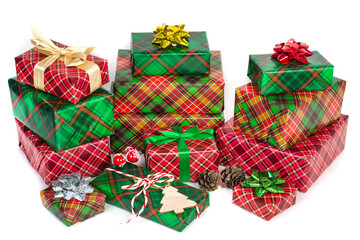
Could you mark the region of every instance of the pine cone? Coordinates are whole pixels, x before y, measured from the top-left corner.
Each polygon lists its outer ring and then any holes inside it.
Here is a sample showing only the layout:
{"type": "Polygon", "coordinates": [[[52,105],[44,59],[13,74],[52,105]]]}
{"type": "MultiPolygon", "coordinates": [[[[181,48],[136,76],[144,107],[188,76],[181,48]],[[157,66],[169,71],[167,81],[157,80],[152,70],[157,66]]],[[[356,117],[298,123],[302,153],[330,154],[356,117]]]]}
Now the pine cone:
{"type": "Polygon", "coordinates": [[[220,177],[218,173],[213,170],[209,170],[211,171],[206,171],[199,174],[199,185],[200,189],[207,191],[213,191],[217,189],[219,185],[220,181],[220,177]]]}
{"type": "Polygon", "coordinates": [[[236,168],[235,164],[231,166],[227,166],[221,173],[221,179],[225,186],[229,188],[233,188],[238,185],[245,180],[245,174],[240,168],[236,168]]]}

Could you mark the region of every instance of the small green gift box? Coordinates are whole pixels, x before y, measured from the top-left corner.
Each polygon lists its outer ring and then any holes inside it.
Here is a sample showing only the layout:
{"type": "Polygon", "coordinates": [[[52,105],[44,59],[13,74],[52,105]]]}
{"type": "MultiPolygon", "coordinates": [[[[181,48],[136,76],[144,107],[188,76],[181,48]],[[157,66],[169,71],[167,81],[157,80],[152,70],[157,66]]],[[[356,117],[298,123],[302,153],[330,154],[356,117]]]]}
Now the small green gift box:
{"type": "Polygon", "coordinates": [[[133,76],[148,75],[192,75],[209,74],[210,66],[210,57],[211,55],[207,38],[206,32],[189,32],[190,36],[188,40],[190,46],[181,46],[179,45],[170,47],[163,49],[152,43],[154,39],[155,34],[150,32],[143,33],[132,33],[132,64],[133,76]]]}
{"type": "Polygon", "coordinates": [[[332,84],[333,80],[333,70],[334,66],[330,63],[317,51],[313,51],[313,55],[308,57],[307,56],[308,64],[303,64],[296,61],[293,61],[288,64],[281,64],[278,60],[271,58],[271,54],[251,55],[249,57],[248,76],[251,80],[258,88],[261,95],[268,95],[285,93],[299,91],[313,91],[324,90],[332,84]]]}

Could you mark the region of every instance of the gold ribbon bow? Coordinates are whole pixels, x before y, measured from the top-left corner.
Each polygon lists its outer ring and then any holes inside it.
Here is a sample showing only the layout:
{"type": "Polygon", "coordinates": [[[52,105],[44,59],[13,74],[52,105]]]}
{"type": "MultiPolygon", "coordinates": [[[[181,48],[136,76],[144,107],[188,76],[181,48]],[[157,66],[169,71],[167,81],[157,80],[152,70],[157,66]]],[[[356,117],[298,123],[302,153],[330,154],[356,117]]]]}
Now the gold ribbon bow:
{"type": "Polygon", "coordinates": [[[31,44],[33,44],[38,52],[49,56],[44,59],[36,64],[34,70],[34,87],[44,91],[45,86],[44,81],[44,75],[45,69],[49,67],[53,63],[57,60],[63,61],[66,67],[75,66],[85,71],[89,75],[90,85],[90,92],[97,90],[101,85],[101,74],[99,66],[93,62],[87,60],[87,56],[93,51],[95,47],[71,47],[61,48],[57,46],[47,37],[32,27],[31,30],[35,38],[30,40],[31,44]]]}
{"type": "Polygon", "coordinates": [[[156,45],[157,45],[161,48],[166,48],[172,45],[173,46],[179,45],[184,46],[188,46],[189,44],[186,39],[190,37],[189,32],[185,31],[184,29],[185,25],[183,24],[171,26],[167,25],[163,22],[162,26],[158,26],[156,30],[152,31],[155,33],[154,40],[151,42],[156,45]]]}

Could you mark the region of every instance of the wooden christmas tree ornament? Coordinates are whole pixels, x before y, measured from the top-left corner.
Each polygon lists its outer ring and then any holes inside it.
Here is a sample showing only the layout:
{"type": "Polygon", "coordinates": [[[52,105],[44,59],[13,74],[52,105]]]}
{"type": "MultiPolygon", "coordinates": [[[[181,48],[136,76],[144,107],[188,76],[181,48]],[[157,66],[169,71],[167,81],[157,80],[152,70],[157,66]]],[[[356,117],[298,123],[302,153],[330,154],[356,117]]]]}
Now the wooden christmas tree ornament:
{"type": "Polygon", "coordinates": [[[173,211],[177,214],[180,214],[184,212],[184,209],[195,207],[196,207],[197,203],[193,201],[188,199],[188,197],[178,192],[178,189],[175,188],[171,186],[167,186],[163,189],[162,193],[164,196],[161,201],[162,206],[160,210],[159,211],[160,213],[164,213],[173,211]]]}

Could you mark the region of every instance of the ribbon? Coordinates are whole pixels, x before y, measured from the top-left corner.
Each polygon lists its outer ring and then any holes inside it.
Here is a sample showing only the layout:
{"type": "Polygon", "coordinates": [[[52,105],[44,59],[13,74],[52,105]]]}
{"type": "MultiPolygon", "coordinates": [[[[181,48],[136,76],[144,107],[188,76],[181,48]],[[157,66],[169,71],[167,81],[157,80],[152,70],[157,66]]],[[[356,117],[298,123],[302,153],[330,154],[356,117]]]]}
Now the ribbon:
{"type": "Polygon", "coordinates": [[[185,31],[184,29],[185,25],[183,24],[171,26],[167,25],[163,22],[162,26],[158,26],[153,32],[155,33],[155,39],[151,42],[161,48],[166,48],[170,46],[175,46],[179,45],[184,46],[188,46],[189,44],[186,39],[190,37],[189,32],[185,31]]]}
{"type": "Polygon", "coordinates": [[[89,177],[82,177],[80,173],[76,173],[72,174],[65,174],[60,176],[57,181],[52,181],[53,189],[55,192],[54,197],[57,198],[63,198],[67,200],[74,198],[80,201],[84,201],[87,193],[91,193],[95,190],[88,184],[95,178],[89,177]]]}
{"type": "Polygon", "coordinates": [[[175,131],[158,131],[163,135],[156,136],[152,136],[145,139],[144,144],[146,149],[147,144],[151,142],[156,146],[169,143],[175,141],[177,142],[179,157],[180,181],[186,182],[190,182],[190,152],[188,147],[185,141],[188,140],[213,139],[214,139],[214,130],[210,128],[200,131],[197,125],[189,129],[182,133],[182,126],[174,126],[171,128],[175,131]]]}
{"type": "Polygon", "coordinates": [[[55,45],[51,40],[35,29],[31,28],[32,33],[36,38],[29,41],[34,45],[36,50],[43,54],[49,56],[44,59],[36,64],[34,70],[34,87],[41,90],[45,89],[44,76],[45,70],[53,63],[57,60],[63,61],[66,67],[75,66],[85,71],[89,75],[90,85],[90,92],[93,92],[101,86],[101,75],[99,66],[93,62],[87,60],[87,56],[93,51],[95,47],[71,47],[61,48],[55,45]]]}
{"type": "Polygon", "coordinates": [[[312,52],[308,50],[309,46],[306,43],[296,42],[292,37],[288,42],[284,43],[276,44],[274,49],[275,53],[272,54],[271,57],[276,59],[282,64],[289,64],[291,60],[295,60],[299,62],[304,64],[308,63],[307,56],[312,56],[313,54],[312,52]]]}
{"type": "Polygon", "coordinates": [[[266,193],[268,192],[273,193],[284,193],[284,191],[279,185],[286,182],[285,181],[284,179],[278,177],[279,173],[279,171],[267,171],[263,172],[255,170],[250,171],[252,172],[251,178],[246,179],[242,184],[242,186],[251,188],[255,188],[255,192],[257,197],[261,197],[262,196],[266,193]]]}

